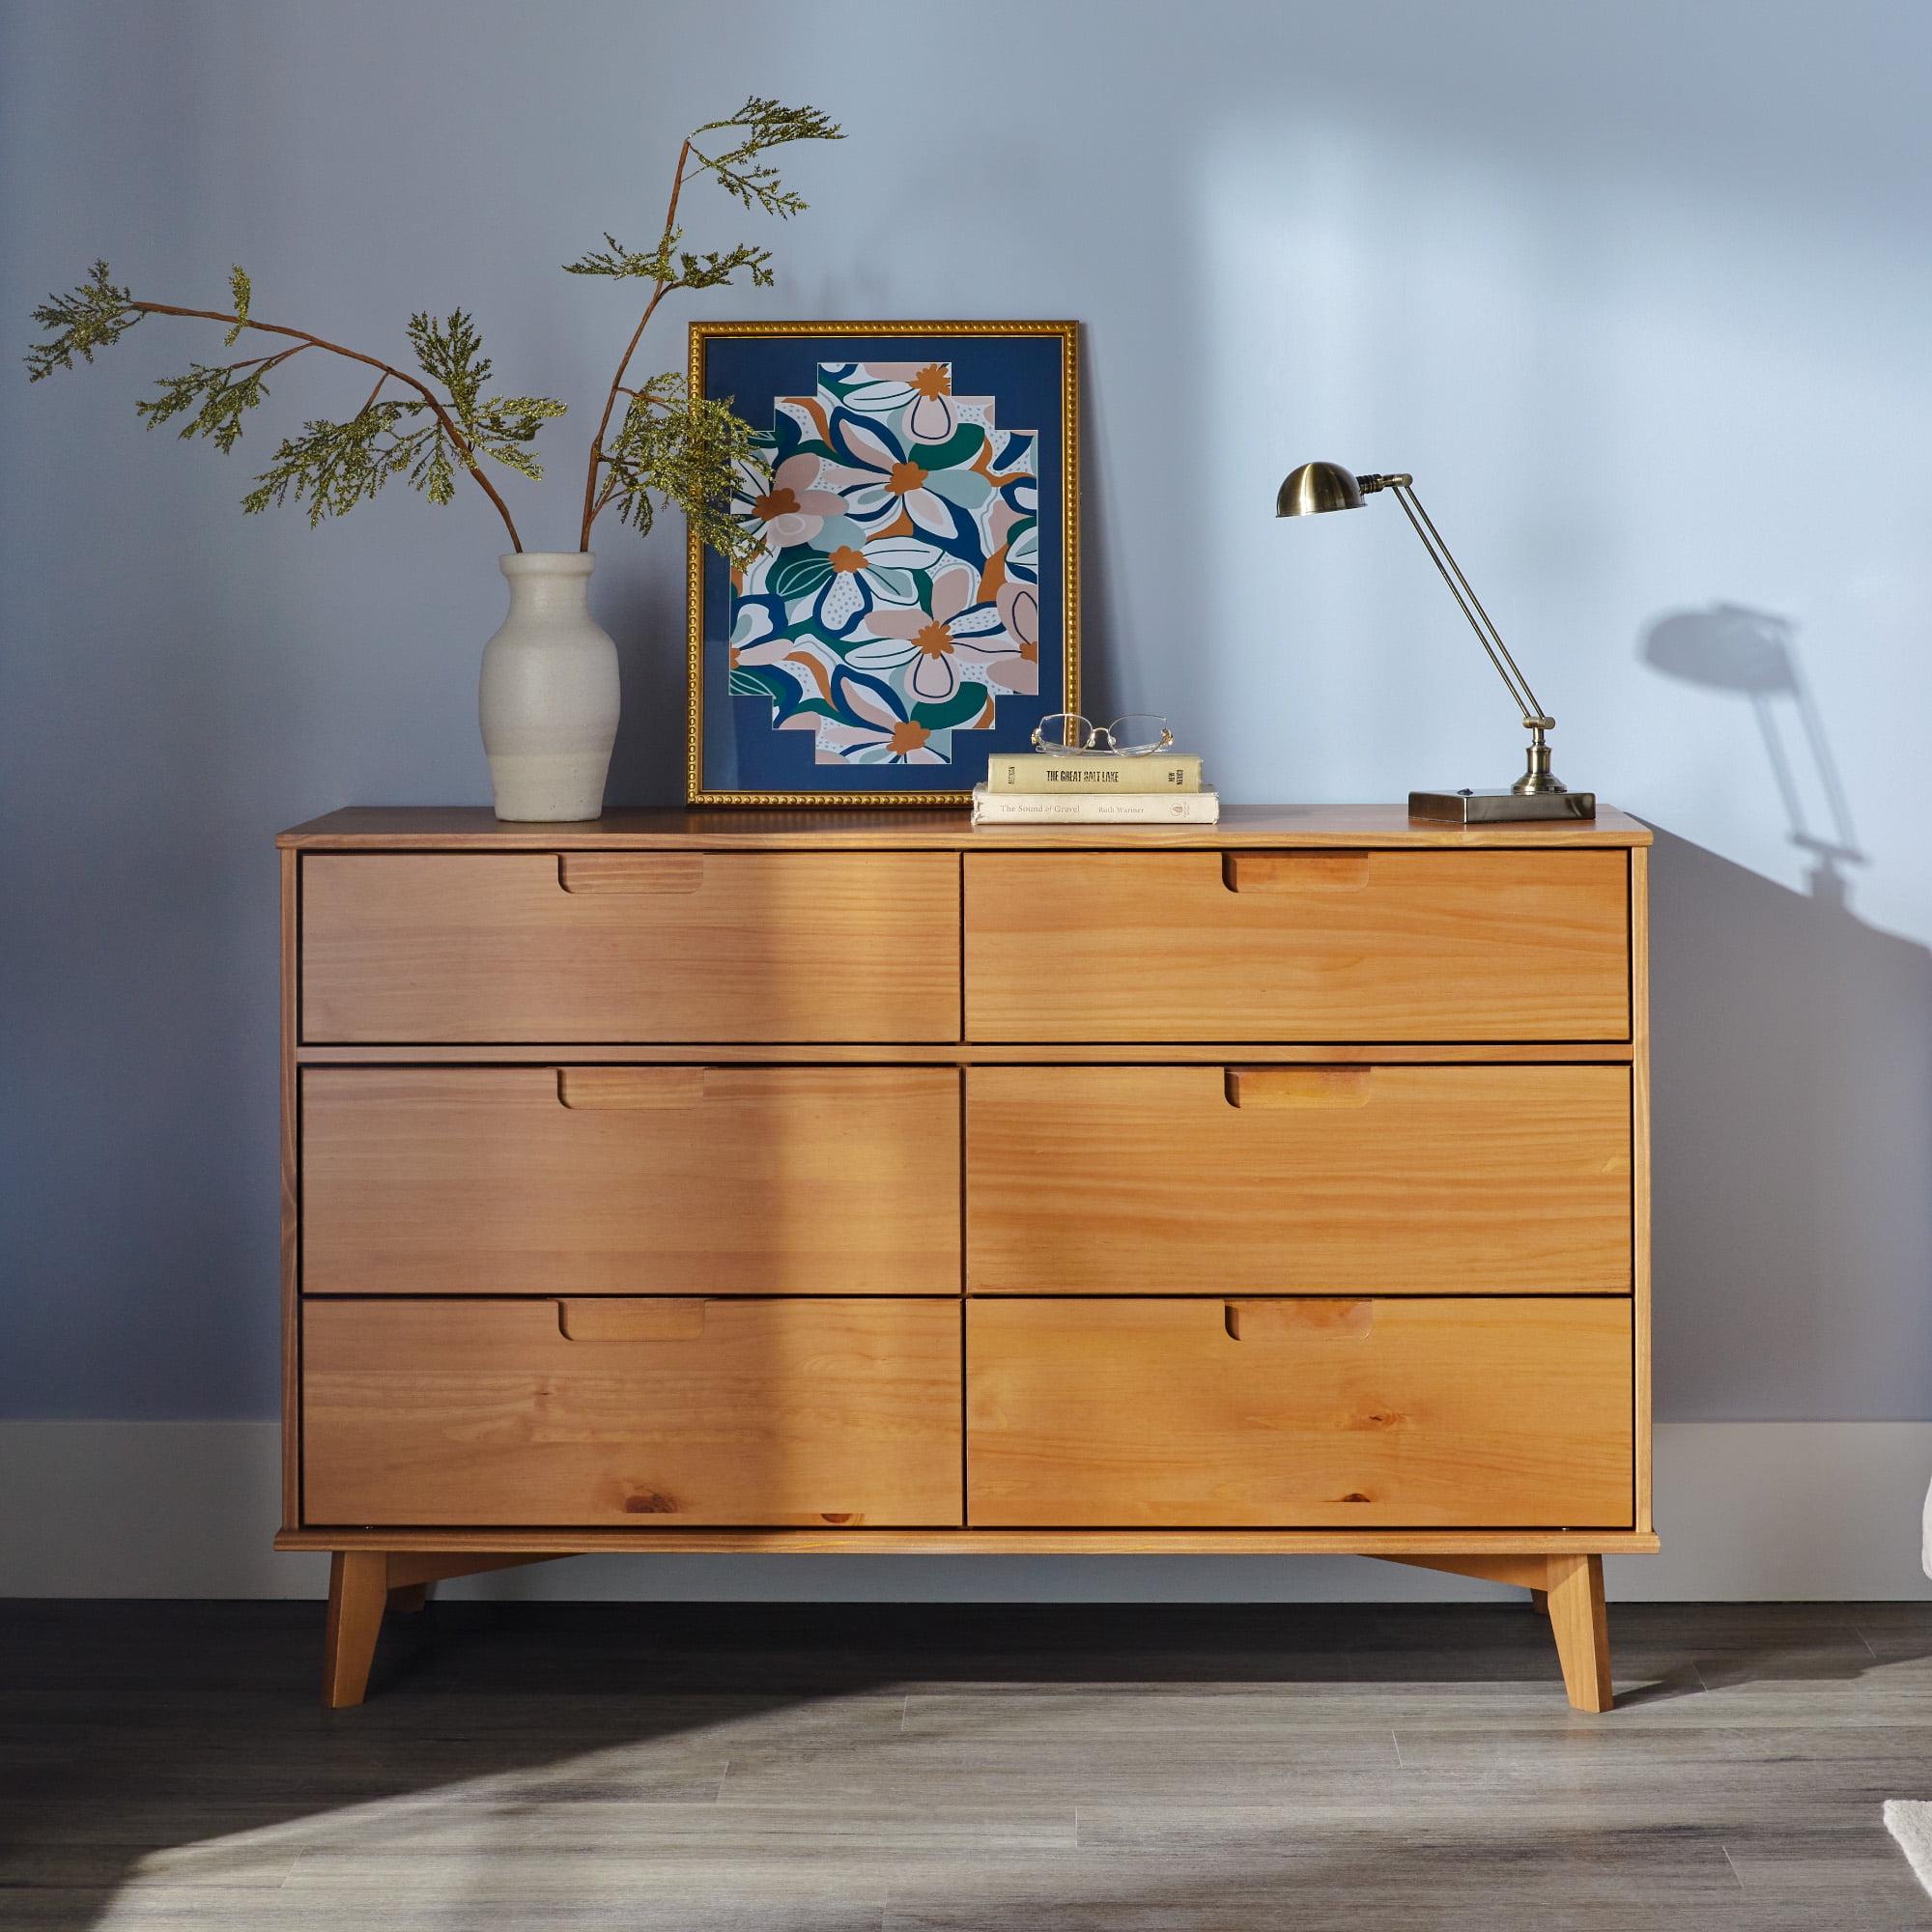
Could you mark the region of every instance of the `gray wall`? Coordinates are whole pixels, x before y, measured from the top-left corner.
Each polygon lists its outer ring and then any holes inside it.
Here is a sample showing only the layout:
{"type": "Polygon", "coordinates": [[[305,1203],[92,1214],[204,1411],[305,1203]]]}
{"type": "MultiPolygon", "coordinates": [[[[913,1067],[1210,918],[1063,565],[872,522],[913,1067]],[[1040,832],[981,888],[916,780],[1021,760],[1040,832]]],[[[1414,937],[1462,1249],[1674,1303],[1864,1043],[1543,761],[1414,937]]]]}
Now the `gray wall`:
{"type": "MultiPolygon", "coordinates": [[[[566,542],[587,409],[628,323],[624,292],[555,272],[604,229],[647,237],[678,133],[753,89],[824,105],[852,137],[794,163],[812,213],[780,232],[705,193],[689,210],[694,240],[768,239],[781,252],[778,289],[702,301],[707,316],[1078,316],[1087,326],[1089,682],[1096,707],[1166,709],[1233,799],[1361,799],[1507,776],[1521,733],[1408,534],[1389,506],[1314,526],[1272,522],[1272,487],[1303,456],[1408,469],[1560,719],[1560,770],[1656,823],[1659,1411],[1667,1418],[1932,1418],[1932,867],[1922,851],[1932,589],[1926,533],[1932,16],[1917,6],[1737,4],[914,5],[101,4],[10,4],[0,43],[1,316],[23,347],[28,307],[99,256],[159,299],[215,302],[234,260],[253,271],[258,313],[394,353],[409,309],[473,305],[503,376],[579,406],[546,436],[552,482],[506,484],[532,545],[566,542]]],[[[275,1401],[274,829],[340,803],[483,801],[473,709],[476,655],[503,605],[495,521],[473,492],[440,513],[401,494],[321,531],[235,509],[268,427],[234,460],[138,430],[130,407],[146,382],[217,350],[215,331],[150,321],[91,370],[0,388],[0,1415],[265,1415],[275,1401]]],[[[624,651],[627,706],[612,799],[670,802],[682,771],[679,547],[607,530],[594,597],[624,651]]],[[[275,422],[355,407],[355,381],[310,356],[278,388],[275,422]]],[[[655,340],[652,367],[680,360],[682,310],[655,340]]]]}

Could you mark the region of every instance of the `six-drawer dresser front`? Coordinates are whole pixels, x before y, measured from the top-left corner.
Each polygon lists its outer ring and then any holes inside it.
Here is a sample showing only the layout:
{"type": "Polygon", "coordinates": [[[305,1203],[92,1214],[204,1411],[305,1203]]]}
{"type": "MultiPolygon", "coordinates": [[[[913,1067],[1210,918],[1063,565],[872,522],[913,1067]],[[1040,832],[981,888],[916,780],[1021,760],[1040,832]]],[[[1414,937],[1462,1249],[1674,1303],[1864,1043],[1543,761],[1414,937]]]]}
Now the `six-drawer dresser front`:
{"type": "Polygon", "coordinates": [[[327,1697],[358,1701],[384,1606],[411,1607],[437,1577],[590,1549],[1359,1550],[1530,1586],[1548,1608],[1574,1703],[1608,1707],[1600,1557],[1650,1549],[1646,832],[1627,817],[1470,830],[1412,822],[1397,808],[1231,809],[1220,827],[975,831],[946,813],[623,811],[583,826],[508,826],[471,810],[343,810],[283,836],[285,1461],[283,1546],[333,1552],[327,1697]]]}

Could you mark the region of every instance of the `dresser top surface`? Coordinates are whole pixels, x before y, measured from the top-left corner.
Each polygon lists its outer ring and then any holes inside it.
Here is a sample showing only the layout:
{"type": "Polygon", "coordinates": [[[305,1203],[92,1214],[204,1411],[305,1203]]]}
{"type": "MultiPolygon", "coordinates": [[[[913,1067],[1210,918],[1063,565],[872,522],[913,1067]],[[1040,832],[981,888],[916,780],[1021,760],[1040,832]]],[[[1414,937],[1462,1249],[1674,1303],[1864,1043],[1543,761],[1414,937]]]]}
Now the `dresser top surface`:
{"type": "Polygon", "coordinates": [[[298,850],[463,850],[471,851],[672,849],[962,850],[1284,847],[1632,847],[1651,844],[1650,829],[1614,808],[1601,807],[1594,821],[1558,821],[1469,828],[1411,819],[1403,804],[1227,806],[1218,825],[1080,825],[971,827],[966,811],[856,809],[788,810],[673,808],[608,810],[598,821],[504,824],[486,807],[354,807],[337,810],[279,834],[277,845],[298,850]]]}

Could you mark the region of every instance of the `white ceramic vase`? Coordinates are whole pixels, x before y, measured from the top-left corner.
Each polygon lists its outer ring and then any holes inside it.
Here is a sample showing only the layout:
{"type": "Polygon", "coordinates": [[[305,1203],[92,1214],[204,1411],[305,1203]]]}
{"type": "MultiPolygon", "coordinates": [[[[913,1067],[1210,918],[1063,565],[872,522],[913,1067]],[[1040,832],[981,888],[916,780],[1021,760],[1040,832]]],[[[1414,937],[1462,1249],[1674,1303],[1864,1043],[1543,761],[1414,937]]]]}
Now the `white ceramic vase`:
{"type": "Polygon", "coordinates": [[[484,648],[479,690],[481,730],[491,771],[496,815],[507,821],[567,821],[598,818],[620,711],[618,658],[612,639],[589,614],[587,593],[594,554],[526,552],[499,556],[499,566],[510,586],[510,608],[504,622],[484,648]]]}

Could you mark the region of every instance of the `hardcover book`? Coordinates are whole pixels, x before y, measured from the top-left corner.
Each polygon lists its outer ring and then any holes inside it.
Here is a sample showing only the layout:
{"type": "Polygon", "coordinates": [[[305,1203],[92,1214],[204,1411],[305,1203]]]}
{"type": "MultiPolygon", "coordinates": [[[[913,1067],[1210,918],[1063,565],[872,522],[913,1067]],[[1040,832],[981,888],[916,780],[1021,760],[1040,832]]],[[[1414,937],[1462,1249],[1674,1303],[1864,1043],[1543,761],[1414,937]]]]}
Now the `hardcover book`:
{"type": "Polygon", "coordinates": [[[1202,789],[1202,760],[1197,754],[1168,753],[1130,757],[1106,754],[1061,754],[1022,753],[997,755],[989,760],[985,789],[993,792],[1059,794],[1072,790],[1125,794],[1151,792],[1196,793],[1202,789]]]}
{"type": "Polygon", "coordinates": [[[1211,787],[1190,793],[1129,792],[1118,795],[1106,792],[1069,790],[1064,793],[999,792],[982,785],[974,789],[972,812],[973,825],[1076,824],[1090,823],[1212,824],[1219,821],[1219,795],[1211,787]]]}

